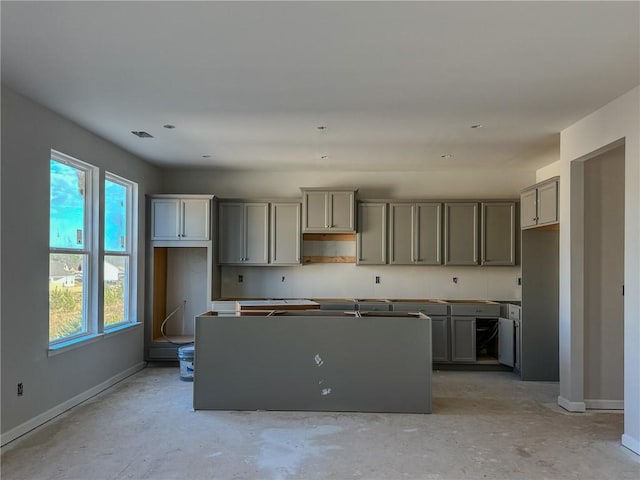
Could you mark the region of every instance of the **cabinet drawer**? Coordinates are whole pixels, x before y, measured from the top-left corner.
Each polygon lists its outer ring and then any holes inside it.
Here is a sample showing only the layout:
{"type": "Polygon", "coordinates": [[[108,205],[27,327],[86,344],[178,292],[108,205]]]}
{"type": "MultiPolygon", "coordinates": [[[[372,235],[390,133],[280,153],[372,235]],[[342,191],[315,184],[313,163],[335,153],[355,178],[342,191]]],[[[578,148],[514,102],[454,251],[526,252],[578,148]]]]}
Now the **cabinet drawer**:
{"type": "Polygon", "coordinates": [[[362,302],[358,301],[357,306],[358,304],[358,310],[363,312],[366,311],[387,311],[385,312],[391,311],[391,303],[386,302],[382,301],[366,301],[362,302]]]}
{"type": "Polygon", "coordinates": [[[499,317],[500,313],[500,304],[496,303],[472,303],[474,302],[465,303],[459,302],[461,303],[450,303],[449,306],[451,315],[462,316],[470,316],[479,317],[484,316],[495,317],[499,317]]]}
{"type": "Polygon", "coordinates": [[[508,304],[508,318],[512,320],[520,320],[521,312],[521,307],[517,305],[508,304]]]}
{"type": "Polygon", "coordinates": [[[421,312],[429,316],[435,315],[436,316],[447,316],[447,304],[443,303],[431,303],[409,302],[392,302],[392,311],[396,312],[421,312]]]}
{"type": "Polygon", "coordinates": [[[356,311],[356,306],[355,302],[350,302],[346,301],[342,302],[338,301],[334,302],[332,301],[328,301],[316,300],[320,305],[320,310],[325,310],[348,311],[356,311]]]}

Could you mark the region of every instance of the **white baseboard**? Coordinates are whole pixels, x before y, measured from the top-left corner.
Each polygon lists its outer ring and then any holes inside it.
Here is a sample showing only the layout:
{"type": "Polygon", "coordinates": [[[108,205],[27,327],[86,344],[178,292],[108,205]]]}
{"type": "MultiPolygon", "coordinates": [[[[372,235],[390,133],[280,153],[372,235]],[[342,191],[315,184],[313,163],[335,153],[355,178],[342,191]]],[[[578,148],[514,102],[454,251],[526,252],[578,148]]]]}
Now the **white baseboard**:
{"type": "Polygon", "coordinates": [[[76,406],[126,378],[143,369],[147,363],[141,362],[112,377],[88,390],[77,395],[23,423],[0,435],[0,445],[3,446],[12,441],[49,421],[68,410],[76,406]]]}
{"type": "Polygon", "coordinates": [[[622,445],[624,446],[633,452],[639,455],[640,455],[640,441],[637,439],[633,438],[626,434],[623,434],[621,440],[622,445]]]}
{"type": "Polygon", "coordinates": [[[585,399],[584,403],[587,409],[617,410],[624,410],[624,400],[605,400],[585,399]]]}
{"type": "Polygon", "coordinates": [[[558,396],[557,401],[559,406],[570,412],[586,412],[586,406],[584,402],[572,402],[561,396],[558,396]]]}

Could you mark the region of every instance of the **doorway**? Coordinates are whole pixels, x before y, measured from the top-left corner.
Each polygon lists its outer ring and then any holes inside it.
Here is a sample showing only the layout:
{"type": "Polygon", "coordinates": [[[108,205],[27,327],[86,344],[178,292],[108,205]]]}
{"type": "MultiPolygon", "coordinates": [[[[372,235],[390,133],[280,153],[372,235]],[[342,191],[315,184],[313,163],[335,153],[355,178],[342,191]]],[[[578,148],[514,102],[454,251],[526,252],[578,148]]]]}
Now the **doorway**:
{"type": "Polygon", "coordinates": [[[584,397],[585,407],[589,409],[624,409],[624,307],[623,294],[624,272],[624,225],[625,149],[624,143],[584,162],[584,397]]]}

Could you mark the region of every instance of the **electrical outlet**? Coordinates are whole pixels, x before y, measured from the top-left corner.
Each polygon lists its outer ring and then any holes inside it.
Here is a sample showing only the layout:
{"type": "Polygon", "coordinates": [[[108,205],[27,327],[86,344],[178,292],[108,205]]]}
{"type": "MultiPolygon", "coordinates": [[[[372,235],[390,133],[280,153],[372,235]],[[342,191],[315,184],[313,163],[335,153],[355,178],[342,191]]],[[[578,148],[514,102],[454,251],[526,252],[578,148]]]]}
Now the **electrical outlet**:
{"type": "Polygon", "coordinates": [[[23,383],[21,382],[17,384],[17,394],[18,396],[22,396],[23,394],[23,383]]]}
{"type": "Polygon", "coordinates": [[[380,276],[375,276],[375,282],[376,284],[380,284],[380,276]]]}
{"type": "Polygon", "coordinates": [[[453,277],[452,280],[454,284],[457,284],[458,282],[458,277],[453,277]]]}
{"type": "Polygon", "coordinates": [[[243,275],[238,275],[238,283],[243,283],[243,275]]]}
{"type": "Polygon", "coordinates": [[[522,285],[522,279],[523,278],[519,277],[517,279],[517,285],[520,286],[522,285]]]}
{"type": "Polygon", "coordinates": [[[281,278],[281,282],[285,282],[285,277],[284,274],[281,278]]]}

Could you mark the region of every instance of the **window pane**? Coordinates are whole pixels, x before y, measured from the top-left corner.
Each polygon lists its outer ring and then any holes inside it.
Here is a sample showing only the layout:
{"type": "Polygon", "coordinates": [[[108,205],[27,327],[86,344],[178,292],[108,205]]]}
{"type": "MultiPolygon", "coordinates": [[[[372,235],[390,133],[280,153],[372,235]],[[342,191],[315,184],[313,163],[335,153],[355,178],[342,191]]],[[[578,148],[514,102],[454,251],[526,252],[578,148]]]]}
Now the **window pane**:
{"type": "Polygon", "coordinates": [[[86,332],[86,301],[87,289],[85,285],[84,276],[87,272],[88,255],[80,254],[50,254],[49,283],[49,340],[53,341],[63,338],[77,335],[86,332]]]}
{"type": "Polygon", "coordinates": [[[51,159],[50,166],[50,246],[62,248],[84,249],[86,175],[84,171],[51,159]]]}
{"type": "Polygon", "coordinates": [[[127,186],[109,180],[105,180],[105,251],[122,252],[126,251],[127,215],[127,186]]]}
{"type": "Polygon", "coordinates": [[[127,315],[128,297],[129,256],[109,256],[105,255],[104,264],[104,323],[105,329],[111,326],[128,321],[127,315]]]}

